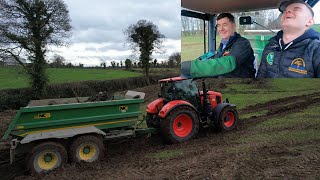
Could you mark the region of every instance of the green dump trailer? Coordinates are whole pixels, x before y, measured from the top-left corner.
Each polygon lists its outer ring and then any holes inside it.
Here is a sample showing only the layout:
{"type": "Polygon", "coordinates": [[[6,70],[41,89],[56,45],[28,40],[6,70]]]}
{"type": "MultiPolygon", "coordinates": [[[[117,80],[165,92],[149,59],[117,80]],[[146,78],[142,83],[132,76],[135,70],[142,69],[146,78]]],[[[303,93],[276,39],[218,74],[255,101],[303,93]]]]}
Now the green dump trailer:
{"type": "Polygon", "coordinates": [[[91,102],[53,105],[26,107],[20,109],[13,120],[2,139],[6,140],[11,137],[10,162],[12,163],[16,153],[26,153],[26,158],[27,168],[31,171],[37,173],[48,171],[58,167],[65,163],[69,160],[73,162],[78,162],[82,161],[91,162],[98,160],[102,157],[104,149],[103,139],[109,139],[134,136],[140,134],[153,132],[153,129],[137,129],[136,125],[141,117],[140,105],[144,102],[144,98],[133,99],[127,99],[97,102],[91,102]]]}

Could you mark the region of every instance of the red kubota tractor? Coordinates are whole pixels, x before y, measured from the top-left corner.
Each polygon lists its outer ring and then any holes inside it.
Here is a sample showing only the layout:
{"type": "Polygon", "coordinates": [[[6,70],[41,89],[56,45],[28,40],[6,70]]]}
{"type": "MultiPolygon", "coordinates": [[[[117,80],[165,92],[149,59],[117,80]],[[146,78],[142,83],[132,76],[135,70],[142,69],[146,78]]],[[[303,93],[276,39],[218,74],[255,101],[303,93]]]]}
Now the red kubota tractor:
{"type": "Polygon", "coordinates": [[[234,129],[238,120],[238,116],[236,106],[229,103],[226,98],[226,102],[222,102],[222,97],[221,93],[207,90],[204,78],[202,81],[202,92],[198,89],[194,79],[187,79],[179,77],[175,77],[173,78],[163,79],[159,81],[161,88],[161,92],[158,99],[155,100],[148,105],[146,110],[147,114],[146,120],[148,127],[161,129],[162,134],[165,138],[167,140],[172,143],[177,143],[188,140],[196,135],[200,127],[206,128],[211,126],[220,131],[228,131],[234,129]]]}

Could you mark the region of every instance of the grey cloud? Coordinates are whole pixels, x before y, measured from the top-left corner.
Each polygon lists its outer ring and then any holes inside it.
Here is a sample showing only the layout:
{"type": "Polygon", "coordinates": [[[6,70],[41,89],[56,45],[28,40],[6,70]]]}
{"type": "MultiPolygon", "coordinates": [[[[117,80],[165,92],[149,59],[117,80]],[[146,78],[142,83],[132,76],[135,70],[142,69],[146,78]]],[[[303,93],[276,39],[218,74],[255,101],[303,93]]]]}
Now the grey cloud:
{"type": "Polygon", "coordinates": [[[101,43],[106,42],[115,43],[124,42],[124,40],[125,40],[123,36],[119,35],[117,31],[108,31],[97,29],[90,29],[86,30],[76,31],[73,33],[72,40],[73,42],[78,43],[82,43],[80,42],[87,43],[101,43]]]}
{"type": "Polygon", "coordinates": [[[119,61],[123,60],[123,61],[127,59],[128,58],[130,57],[126,56],[78,56],[78,58],[85,59],[91,58],[92,59],[98,59],[102,61],[111,61],[115,60],[119,61]]]}
{"type": "Polygon", "coordinates": [[[141,19],[146,19],[151,21],[158,26],[161,32],[170,39],[180,39],[181,24],[180,21],[180,0],[165,0],[161,1],[155,0],[134,0],[136,1],[128,0],[124,1],[114,0],[110,0],[106,1],[102,0],[93,0],[89,1],[85,0],[77,0],[77,3],[74,3],[74,0],[66,0],[69,7],[72,23],[75,31],[73,41],[76,42],[97,42],[114,41],[118,42],[124,40],[123,30],[127,28],[131,24],[135,23],[141,19]],[[166,22],[168,26],[161,25],[160,21],[166,22]]]}
{"type": "Polygon", "coordinates": [[[97,51],[97,48],[91,47],[87,47],[86,46],[85,51],[97,51]]]}
{"type": "Polygon", "coordinates": [[[104,52],[110,50],[119,50],[117,51],[125,50],[129,50],[129,48],[123,45],[125,44],[121,43],[112,43],[114,44],[107,45],[103,47],[97,49],[97,51],[104,52]]]}

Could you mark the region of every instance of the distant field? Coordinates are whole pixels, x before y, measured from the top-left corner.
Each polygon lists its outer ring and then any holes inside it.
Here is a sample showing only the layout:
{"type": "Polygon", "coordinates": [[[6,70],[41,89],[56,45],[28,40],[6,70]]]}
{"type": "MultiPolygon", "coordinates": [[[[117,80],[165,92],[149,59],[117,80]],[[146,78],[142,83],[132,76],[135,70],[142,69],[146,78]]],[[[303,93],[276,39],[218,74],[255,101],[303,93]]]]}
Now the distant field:
{"type": "MultiPolygon", "coordinates": [[[[181,39],[181,55],[182,61],[188,60],[192,60],[197,58],[203,54],[204,54],[204,42],[203,35],[199,35],[195,36],[182,36],[181,39]]],[[[218,35],[217,39],[217,43],[215,44],[219,45],[221,40],[221,39],[218,35]]],[[[206,38],[206,43],[207,45],[208,44],[208,40],[206,38]]],[[[206,45],[206,49],[207,48],[209,47],[206,45]]]]}
{"type": "MultiPolygon", "coordinates": [[[[75,82],[91,80],[102,80],[115,79],[141,76],[141,73],[137,72],[131,72],[123,70],[99,69],[75,69],[53,68],[48,68],[48,72],[50,83],[54,84],[58,83],[75,82]]],[[[0,89],[20,88],[28,86],[28,82],[25,74],[21,68],[14,68],[0,67],[0,89]]]]}
{"type": "MultiPolygon", "coordinates": [[[[180,71],[180,67],[178,68],[150,68],[149,71],[151,74],[160,74],[158,73],[162,74],[164,72],[175,73],[179,73],[180,71]]],[[[134,71],[137,71],[143,73],[143,69],[141,68],[133,68],[134,71]]]]}

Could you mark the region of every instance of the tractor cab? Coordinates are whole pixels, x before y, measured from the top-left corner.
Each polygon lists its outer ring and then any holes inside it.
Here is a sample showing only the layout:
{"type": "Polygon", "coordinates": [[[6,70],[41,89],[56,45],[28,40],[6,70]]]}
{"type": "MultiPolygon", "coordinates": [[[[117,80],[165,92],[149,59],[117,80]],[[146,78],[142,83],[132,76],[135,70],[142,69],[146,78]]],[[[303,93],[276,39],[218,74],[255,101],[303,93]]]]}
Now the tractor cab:
{"type": "Polygon", "coordinates": [[[196,84],[192,79],[188,79],[179,77],[175,77],[173,78],[163,79],[159,81],[161,90],[160,91],[160,97],[163,98],[165,104],[168,102],[175,100],[183,100],[189,102],[198,109],[199,108],[200,108],[198,104],[199,100],[200,100],[198,94],[200,93],[196,84]]]}

